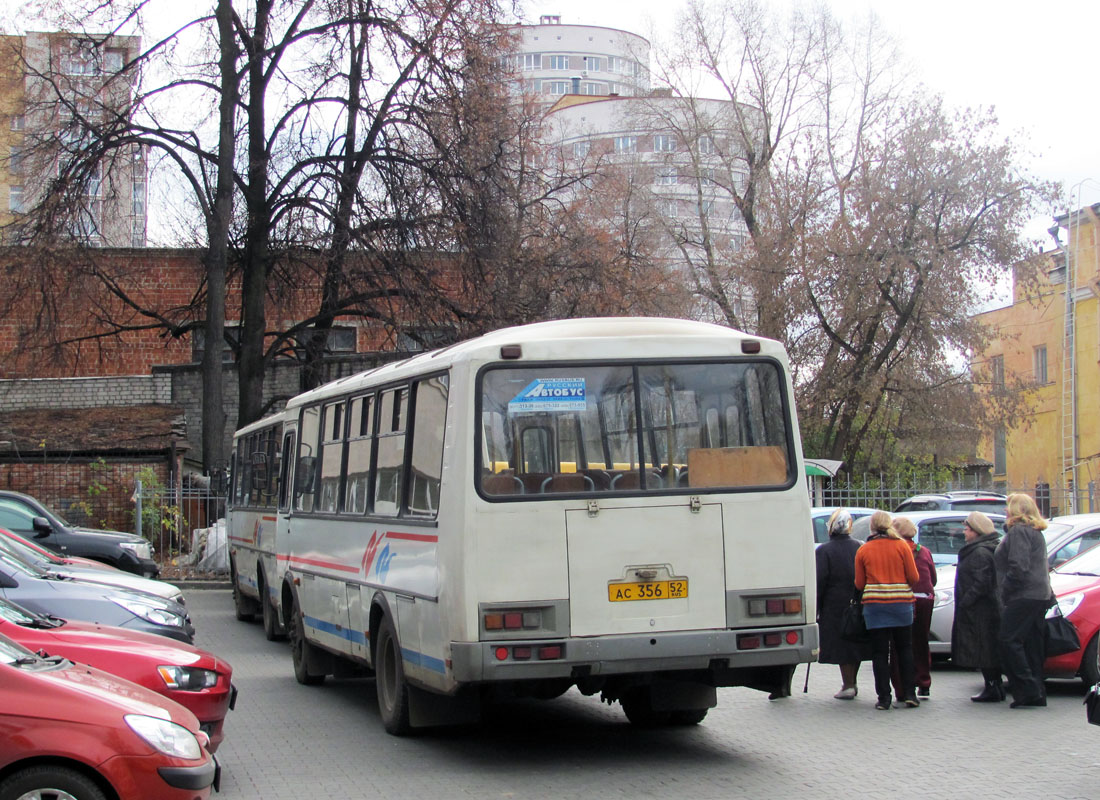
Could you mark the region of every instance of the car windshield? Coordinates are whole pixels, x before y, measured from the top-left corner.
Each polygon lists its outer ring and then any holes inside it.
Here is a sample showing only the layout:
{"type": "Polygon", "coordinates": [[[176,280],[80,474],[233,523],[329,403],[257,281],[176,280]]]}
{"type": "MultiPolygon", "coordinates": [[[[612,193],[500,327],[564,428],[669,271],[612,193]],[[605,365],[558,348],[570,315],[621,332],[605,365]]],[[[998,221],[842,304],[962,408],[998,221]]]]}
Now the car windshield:
{"type": "Polygon", "coordinates": [[[1088,550],[1058,566],[1054,571],[1060,574],[1083,575],[1095,575],[1100,576],[1100,547],[1093,547],[1088,550]]]}
{"type": "MultiPolygon", "coordinates": [[[[17,552],[22,548],[34,553],[38,558],[46,560],[54,564],[61,564],[65,563],[65,559],[51,551],[29,541],[23,537],[0,528],[0,546],[6,541],[14,545],[17,552]]],[[[34,558],[29,560],[38,560],[34,558]]]]}
{"type": "Polygon", "coordinates": [[[0,618],[19,625],[31,625],[35,623],[38,618],[34,616],[28,611],[5,600],[0,597],[0,618]]]}
{"type": "Polygon", "coordinates": [[[39,659],[30,651],[8,638],[0,634],[0,663],[5,664],[14,664],[25,659],[30,659],[35,662],[39,659]]]}
{"type": "Polygon", "coordinates": [[[47,568],[48,564],[45,558],[30,548],[17,541],[4,536],[0,535],[0,552],[9,553],[18,558],[43,568],[47,568]]]}
{"type": "Polygon", "coordinates": [[[0,565],[9,570],[22,574],[40,578],[48,575],[47,571],[7,551],[0,550],[0,565]]]}

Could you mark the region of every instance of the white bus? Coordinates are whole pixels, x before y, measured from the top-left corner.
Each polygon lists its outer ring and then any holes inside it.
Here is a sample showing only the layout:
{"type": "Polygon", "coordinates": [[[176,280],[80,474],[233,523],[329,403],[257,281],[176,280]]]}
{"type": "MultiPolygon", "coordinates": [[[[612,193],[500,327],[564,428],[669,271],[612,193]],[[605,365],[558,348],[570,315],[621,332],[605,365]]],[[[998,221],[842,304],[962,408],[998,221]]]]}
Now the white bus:
{"type": "Polygon", "coordinates": [[[241,429],[235,434],[231,465],[232,479],[228,498],[227,535],[233,595],[237,620],[251,620],[256,613],[261,613],[266,637],[271,641],[284,637],[278,614],[279,588],[286,569],[286,560],[277,557],[289,524],[287,498],[279,495],[289,490],[289,485],[280,481],[281,467],[293,458],[294,424],[283,412],[256,422],[241,429]]]}
{"type": "MultiPolygon", "coordinates": [[[[557,321],[508,329],[342,379],[291,399],[281,420],[283,444],[276,513],[241,509],[251,522],[231,525],[238,548],[254,528],[257,542],[274,521],[274,564],[285,564],[275,609],[289,634],[296,678],[307,685],[365,668],[374,671],[381,717],[388,732],[475,718],[483,702],[504,696],[556,697],[572,687],[621,704],[631,723],[695,724],[716,704],[716,686],[747,686],[780,696],[788,694],[794,668],[817,657],[817,635],[810,511],[786,354],[779,343],[705,323],[669,319],[619,318],[557,321]]],[[[264,486],[264,481],[242,476],[253,462],[238,455],[235,485],[264,486]]],[[[242,590],[251,586],[237,549],[236,580],[242,590]]],[[[237,437],[256,436],[268,423],[256,423],[237,437]]]]}

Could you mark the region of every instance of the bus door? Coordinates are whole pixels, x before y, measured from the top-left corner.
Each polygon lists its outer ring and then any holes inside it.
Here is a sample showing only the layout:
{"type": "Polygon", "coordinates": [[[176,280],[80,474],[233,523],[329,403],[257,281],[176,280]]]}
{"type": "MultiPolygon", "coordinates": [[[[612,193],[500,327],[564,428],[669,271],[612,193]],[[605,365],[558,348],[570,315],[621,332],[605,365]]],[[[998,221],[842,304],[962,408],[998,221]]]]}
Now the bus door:
{"type": "Polygon", "coordinates": [[[296,432],[294,425],[289,424],[285,426],[281,447],[280,473],[279,480],[279,493],[273,549],[275,556],[274,570],[270,578],[270,589],[273,593],[272,601],[276,609],[280,607],[282,581],[288,567],[290,516],[294,487],[296,432]]]}

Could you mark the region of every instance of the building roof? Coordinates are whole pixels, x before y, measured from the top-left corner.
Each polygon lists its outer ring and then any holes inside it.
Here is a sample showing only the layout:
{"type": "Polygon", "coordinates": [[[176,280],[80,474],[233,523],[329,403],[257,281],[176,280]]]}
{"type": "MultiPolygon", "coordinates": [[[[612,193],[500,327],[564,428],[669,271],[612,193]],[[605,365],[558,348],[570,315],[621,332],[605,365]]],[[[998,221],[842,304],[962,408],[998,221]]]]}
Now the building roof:
{"type": "Polygon", "coordinates": [[[178,452],[187,449],[184,412],[180,407],[161,405],[63,409],[35,409],[0,412],[0,458],[21,457],[56,457],[165,454],[174,446],[178,452]]]}

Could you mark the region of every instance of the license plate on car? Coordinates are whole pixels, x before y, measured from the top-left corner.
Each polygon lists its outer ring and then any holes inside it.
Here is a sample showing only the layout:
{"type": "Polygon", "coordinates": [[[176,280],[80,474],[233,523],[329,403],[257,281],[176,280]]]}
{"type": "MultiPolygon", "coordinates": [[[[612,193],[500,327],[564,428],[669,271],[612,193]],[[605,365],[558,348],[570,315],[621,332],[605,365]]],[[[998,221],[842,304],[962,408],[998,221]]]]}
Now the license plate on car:
{"type": "Polygon", "coordinates": [[[688,597],[688,580],[682,578],[659,581],[633,582],[612,583],[608,585],[609,602],[617,602],[647,600],[679,599],[688,597]]]}

